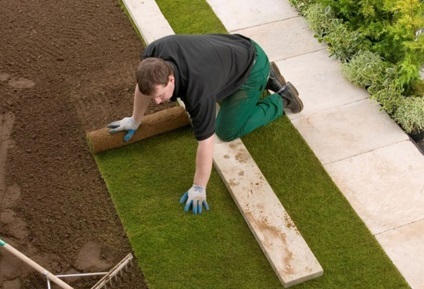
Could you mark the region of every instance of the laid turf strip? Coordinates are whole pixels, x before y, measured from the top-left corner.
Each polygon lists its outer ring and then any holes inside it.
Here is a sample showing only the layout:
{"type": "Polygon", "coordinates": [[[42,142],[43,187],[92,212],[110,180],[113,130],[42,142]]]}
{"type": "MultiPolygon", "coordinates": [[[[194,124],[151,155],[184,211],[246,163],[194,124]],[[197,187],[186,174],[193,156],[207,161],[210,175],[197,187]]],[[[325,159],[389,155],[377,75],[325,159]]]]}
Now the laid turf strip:
{"type": "Polygon", "coordinates": [[[142,141],[136,144],[97,155],[97,161],[137,257],[150,288],[261,288],[265,286],[273,288],[283,288],[258,245],[217,173],[213,172],[208,188],[210,210],[198,216],[183,212],[183,205],[179,204],[179,197],[191,186],[194,170],[194,157],[197,145],[189,128],[176,131],[142,141]]]}

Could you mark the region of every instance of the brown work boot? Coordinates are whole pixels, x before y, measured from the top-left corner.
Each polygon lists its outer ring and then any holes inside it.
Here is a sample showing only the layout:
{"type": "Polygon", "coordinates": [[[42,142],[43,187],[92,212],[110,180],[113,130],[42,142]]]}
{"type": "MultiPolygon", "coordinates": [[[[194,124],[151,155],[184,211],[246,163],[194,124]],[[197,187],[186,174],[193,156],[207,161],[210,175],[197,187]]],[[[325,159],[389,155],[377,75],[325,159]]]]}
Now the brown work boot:
{"type": "Polygon", "coordinates": [[[277,93],[282,97],[283,101],[284,107],[288,108],[294,113],[298,113],[302,111],[304,106],[303,107],[303,103],[299,97],[299,94],[296,88],[289,82],[287,82],[277,93]]]}
{"type": "Polygon", "coordinates": [[[279,69],[275,62],[271,62],[270,65],[270,74],[266,87],[266,89],[273,91],[273,92],[277,92],[282,89],[286,82],[284,78],[281,74],[279,69]]]}

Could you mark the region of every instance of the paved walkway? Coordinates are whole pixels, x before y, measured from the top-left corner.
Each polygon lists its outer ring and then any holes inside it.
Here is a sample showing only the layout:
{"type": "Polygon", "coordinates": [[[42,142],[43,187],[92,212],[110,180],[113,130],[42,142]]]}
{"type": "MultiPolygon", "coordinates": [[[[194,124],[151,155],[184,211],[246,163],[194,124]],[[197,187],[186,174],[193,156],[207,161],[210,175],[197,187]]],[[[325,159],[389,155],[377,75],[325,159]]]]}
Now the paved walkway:
{"type": "MultiPolygon", "coordinates": [[[[339,61],[330,58],[325,46],[317,42],[303,17],[299,16],[295,8],[291,7],[288,0],[207,0],[210,5],[230,33],[239,33],[252,38],[262,46],[272,61],[276,62],[286,79],[294,84],[299,91],[305,106],[304,110],[299,114],[286,113],[290,119],[319,159],[333,180],[375,237],[412,288],[424,288],[424,216],[424,157],[406,135],[369,96],[365,90],[355,87],[343,78],[339,61]]],[[[149,17],[143,17],[144,37],[148,43],[165,35],[173,34],[153,0],[143,0],[144,12],[148,11],[149,17]]]]}

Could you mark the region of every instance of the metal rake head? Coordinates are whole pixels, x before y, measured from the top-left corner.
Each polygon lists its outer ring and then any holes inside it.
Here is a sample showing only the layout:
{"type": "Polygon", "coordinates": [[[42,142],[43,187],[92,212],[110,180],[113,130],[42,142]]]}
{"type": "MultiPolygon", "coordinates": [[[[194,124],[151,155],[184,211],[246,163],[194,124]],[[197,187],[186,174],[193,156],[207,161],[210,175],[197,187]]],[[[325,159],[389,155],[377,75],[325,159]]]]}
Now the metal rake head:
{"type": "Polygon", "coordinates": [[[128,272],[128,268],[132,265],[133,255],[130,253],[125,257],[113,268],[96,283],[91,289],[107,289],[115,287],[121,284],[123,277],[124,279],[124,273],[128,272]]]}

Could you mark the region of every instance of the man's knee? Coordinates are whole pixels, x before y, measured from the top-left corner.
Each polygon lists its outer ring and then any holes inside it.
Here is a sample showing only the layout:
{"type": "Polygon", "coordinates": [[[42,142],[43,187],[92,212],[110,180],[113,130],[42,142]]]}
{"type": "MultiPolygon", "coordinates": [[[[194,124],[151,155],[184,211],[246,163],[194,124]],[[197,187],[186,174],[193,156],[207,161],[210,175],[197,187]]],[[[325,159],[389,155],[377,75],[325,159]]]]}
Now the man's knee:
{"type": "Polygon", "coordinates": [[[233,140],[237,138],[239,136],[236,133],[228,131],[228,130],[221,129],[220,130],[218,126],[216,129],[216,135],[223,141],[228,142],[233,140]]]}

